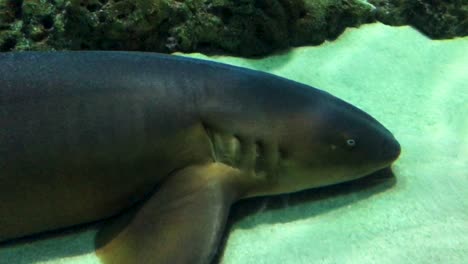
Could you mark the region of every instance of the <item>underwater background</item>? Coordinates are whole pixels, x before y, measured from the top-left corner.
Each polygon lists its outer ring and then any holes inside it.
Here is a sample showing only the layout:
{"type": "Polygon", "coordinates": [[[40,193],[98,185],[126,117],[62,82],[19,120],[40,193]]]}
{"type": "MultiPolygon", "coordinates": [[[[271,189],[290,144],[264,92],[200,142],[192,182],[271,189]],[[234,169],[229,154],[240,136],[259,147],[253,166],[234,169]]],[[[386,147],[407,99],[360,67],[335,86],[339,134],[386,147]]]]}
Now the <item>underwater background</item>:
{"type": "MultiPolygon", "coordinates": [[[[431,40],[409,26],[393,27],[375,23],[348,30],[335,41],[312,47],[302,47],[261,59],[251,59],[223,56],[208,57],[201,54],[182,54],[187,56],[218,61],[274,73],[327,91],[354,104],[374,116],[393,132],[402,145],[402,155],[393,166],[394,179],[360,188],[358,183],[346,185],[340,189],[328,188],[311,191],[319,194],[295,194],[273,198],[257,199],[251,211],[231,223],[220,261],[227,264],[248,263],[467,263],[468,257],[468,37],[449,40],[431,40]]],[[[55,237],[25,242],[0,249],[0,263],[80,263],[85,264],[100,263],[94,254],[94,228],[55,237]]],[[[242,214],[242,206],[248,206],[248,200],[235,207],[233,214],[242,214]]]]}
{"type": "MultiPolygon", "coordinates": [[[[392,167],[394,175],[375,175],[370,179],[295,194],[241,201],[234,207],[224,243],[219,252],[218,261],[225,264],[334,263],[384,264],[389,263],[468,263],[468,36],[468,5],[465,0],[442,1],[420,0],[409,1],[397,0],[259,0],[255,1],[203,0],[178,1],[168,0],[86,0],[0,0],[0,51],[45,50],[132,50],[155,51],[217,61],[273,73],[329,92],[368,112],[393,132],[402,147],[402,155],[392,167]]],[[[0,264],[59,263],[89,264],[100,262],[94,253],[94,226],[9,245],[0,248],[0,264]]]]}

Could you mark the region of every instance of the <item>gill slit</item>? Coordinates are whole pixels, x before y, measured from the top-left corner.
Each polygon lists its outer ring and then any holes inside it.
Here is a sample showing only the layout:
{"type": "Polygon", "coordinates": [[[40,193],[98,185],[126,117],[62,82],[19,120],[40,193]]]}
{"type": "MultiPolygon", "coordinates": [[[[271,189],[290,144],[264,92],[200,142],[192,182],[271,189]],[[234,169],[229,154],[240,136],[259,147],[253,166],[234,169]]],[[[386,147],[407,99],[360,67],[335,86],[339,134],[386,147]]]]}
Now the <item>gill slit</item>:
{"type": "Polygon", "coordinates": [[[213,159],[213,162],[218,162],[219,160],[219,159],[216,152],[214,142],[214,136],[213,132],[209,127],[204,121],[201,121],[201,124],[208,138],[209,143],[210,145],[211,155],[213,159]]]}

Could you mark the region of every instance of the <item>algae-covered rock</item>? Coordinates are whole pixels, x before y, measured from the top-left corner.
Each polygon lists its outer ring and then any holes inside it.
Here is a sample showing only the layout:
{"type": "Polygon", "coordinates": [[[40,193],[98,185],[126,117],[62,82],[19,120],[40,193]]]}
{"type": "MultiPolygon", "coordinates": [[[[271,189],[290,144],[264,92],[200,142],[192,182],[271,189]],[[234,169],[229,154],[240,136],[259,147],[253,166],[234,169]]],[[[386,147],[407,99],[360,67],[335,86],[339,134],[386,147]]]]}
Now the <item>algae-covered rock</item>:
{"type": "Polygon", "coordinates": [[[246,56],[263,55],[292,46],[311,44],[319,44],[328,39],[334,39],[348,27],[355,27],[378,19],[389,24],[413,24],[431,36],[442,37],[467,34],[466,7],[461,4],[464,0],[446,1],[424,0],[378,0],[370,1],[375,7],[363,0],[170,0],[0,0],[0,51],[21,50],[56,50],[66,49],[79,50],[134,50],[168,52],[191,52],[195,51],[228,53],[246,56]]]}
{"type": "Polygon", "coordinates": [[[376,18],[384,23],[392,25],[411,25],[430,37],[436,39],[451,38],[459,36],[468,36],[468,0],[450,0],[446,1],[442,0],[370,0],[369,2],[376,6],[376,18]]]}
{"type": "Polygon", "coordinates": [[[292,0],[191,0],[184,1],[166,0],[32,0],[25,1],[4,0],[0,6],[0,51],[16,50],[73,49],[141,50],[165,52],[218,51],[250,56],[264,54],[293,45],[312,43],[320,43],[329,38],[336,38],[347,26],[357,26],[369,20],[371,8],[359,1],[351,0],[332,1],[292,0]]]}
{"type": "Polygon", "coordinates": [[[0,3],[0,50],[4,51],[11,50],[23,50],[27,49],[38,50],[48,50],[56,48],[62,48],[61,45],[64,40],[61,36],[63,32],[63,15],[59,14],[60,7],[64,1],[54,1],[55,3],[43,0],[29,0],[25,1],[15,0],[2,0],[0,3]]]}
{"type": "Polygon", "coordinates": [[[305,6],[302,13],[297,21],[296,21],[293,33],[294,39],[293,45],[314,44],[320,44],[326,39],[334,39],[340,35],[347,27],[353,27],[358,26],[364,23],[368,23],[374,21],[373,16],[373,7],[360,1],[350,0],[306,0],[304,4],[305,6]]]}

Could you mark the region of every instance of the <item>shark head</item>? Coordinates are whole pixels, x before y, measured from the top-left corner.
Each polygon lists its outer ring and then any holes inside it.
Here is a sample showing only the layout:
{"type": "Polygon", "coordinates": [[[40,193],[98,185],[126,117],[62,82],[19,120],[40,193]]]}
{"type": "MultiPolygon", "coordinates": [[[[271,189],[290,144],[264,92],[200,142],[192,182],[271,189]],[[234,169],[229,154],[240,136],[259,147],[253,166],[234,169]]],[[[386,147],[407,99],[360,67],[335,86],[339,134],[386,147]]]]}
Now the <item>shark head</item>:
{"type": "Polygon", "coordinates": [[[291,112],[284,116],[282,129],[278,140],[281,151],[277,172],[273,182],[274,186],[273,190],[278,193],[291,192],[345,182],[359,178],[389,166],[398,158],[401,150],[400,145],[392,133],[379,122],[368,114],[354,106],[325,92],[318,91],[321,100],[314,99],[312,103],[306,107],[296,108],[291,112]]]}

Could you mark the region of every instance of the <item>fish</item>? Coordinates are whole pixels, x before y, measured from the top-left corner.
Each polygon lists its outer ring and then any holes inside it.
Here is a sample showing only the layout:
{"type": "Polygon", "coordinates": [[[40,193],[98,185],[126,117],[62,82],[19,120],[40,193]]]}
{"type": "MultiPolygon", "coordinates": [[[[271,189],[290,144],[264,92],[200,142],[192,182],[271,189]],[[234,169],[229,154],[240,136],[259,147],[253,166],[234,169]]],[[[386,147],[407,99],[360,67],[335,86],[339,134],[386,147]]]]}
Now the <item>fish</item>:
{"type": "Polygon", "coordinates": [[[264,72],[208,61],[177,56],[143,52],[93,51],[63,51],[59,52],[16,52],[0,54],[0,201],[0,242],[102,220],[106,221],[96,238],[96,253],[103,263],[180,263],[203,264],[211,262],[216,253],[231,206],[237,201],[251,197],[290,193],[353,180],[390,166],[399,156],[402,149],[393,134],[373,117],[356,107],[326,92],[304,84],[264,72]]]}

